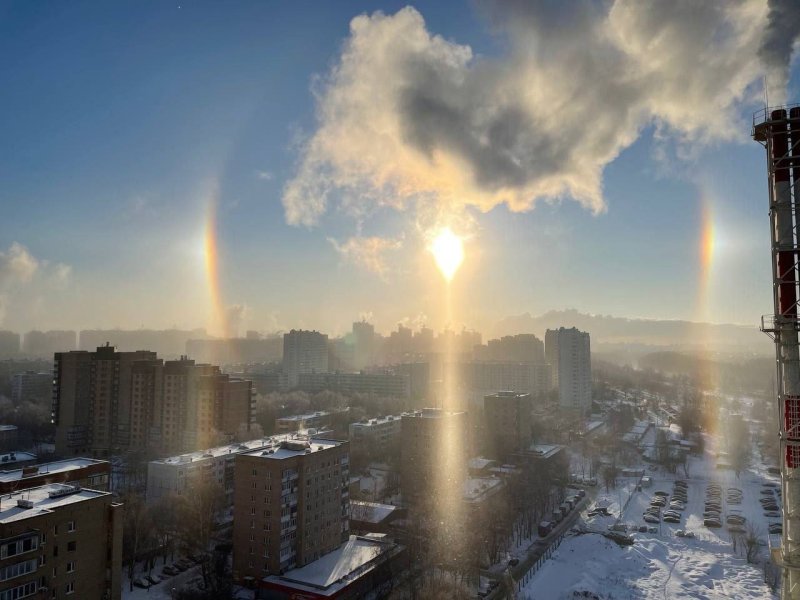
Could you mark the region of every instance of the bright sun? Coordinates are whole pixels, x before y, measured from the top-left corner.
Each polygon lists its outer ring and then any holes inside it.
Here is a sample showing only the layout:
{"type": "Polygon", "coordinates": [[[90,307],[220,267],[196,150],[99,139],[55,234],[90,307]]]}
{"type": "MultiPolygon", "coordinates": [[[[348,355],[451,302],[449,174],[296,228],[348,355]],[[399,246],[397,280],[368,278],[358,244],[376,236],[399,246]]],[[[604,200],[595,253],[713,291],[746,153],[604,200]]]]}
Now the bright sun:
{"type": "Polygon", "coordinates": [[[451,280],[461,264],[463,260],[464,256],[462,240],[452,232],[450,228],[444,228],[433,240],[429,248],[434,257],[438,267],[447,281],[451,280]]]}

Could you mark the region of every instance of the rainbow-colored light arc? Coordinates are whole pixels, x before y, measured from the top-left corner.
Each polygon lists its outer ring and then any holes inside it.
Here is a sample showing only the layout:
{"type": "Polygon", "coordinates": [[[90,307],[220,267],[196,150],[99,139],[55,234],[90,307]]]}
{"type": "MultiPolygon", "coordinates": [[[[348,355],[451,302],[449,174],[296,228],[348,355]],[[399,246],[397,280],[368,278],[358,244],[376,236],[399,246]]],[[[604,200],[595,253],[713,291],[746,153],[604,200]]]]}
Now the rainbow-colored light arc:
{"type": "Polygon", "coordinates": [[[702,201],[701,216],[701,227],[699,245],[699,276],[698,317],[703,320],[711,320],[710,309],[710,297],[716,241],[716,233],[714,221],[713,208],[710,200],[704,197],[702,201]]]}
{"type": "Polygon", "coordinates": [[[225,310],[225,304],[223,298],[219,276],[219,250],[217,234],[217,209],[216,194],[211,194],[207,203],[205,221],[203,242],[205,273],[210,313],[208,327],[209,333],[223,337],[228,337],[225,310]]]}

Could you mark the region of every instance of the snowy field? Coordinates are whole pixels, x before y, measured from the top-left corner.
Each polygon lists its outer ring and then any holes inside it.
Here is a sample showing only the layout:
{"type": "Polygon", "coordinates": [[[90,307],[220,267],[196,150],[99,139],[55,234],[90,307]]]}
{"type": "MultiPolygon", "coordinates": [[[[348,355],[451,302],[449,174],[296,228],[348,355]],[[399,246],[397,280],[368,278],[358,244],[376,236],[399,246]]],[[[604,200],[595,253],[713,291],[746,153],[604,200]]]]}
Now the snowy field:
{"type": "MultiPolygon", "coordinates": [[[[635,529],[645,524],[641,516],[657,489],[672,494],[674,479],[684,479],[688,484],[688,501],[681,524],[647,524],[656,527],[657,533],[630,533],[635,540],[634,546],[621,547],[597,533],[579,533],[576,526],[555,554],[517,596],[518,600],[557,600],[570,598],[625,599],[641,598],[678,599],[754,599],[777,598],[764,583],[760,566],[747,563],[740,543],[737,557],[734,553],[731,537],[726,528],[708,529],[702,525],[706,486],[713,481],[722,484],[724,500],[726,487],[742,489],[743,497],[741,505],[723,506],[723,520],[731,511],[738,511],[757,527],[766,543],[768,522],[779,520],[765,518],[759,501],[764,481],[778,481],[764,473],[763,466],[757,465],[737,478],[734,472],[717,470],[712,447],[704,457],[692,459],[688,478],[681,472],[673,476],[650,471],[654,479],[653,486],[633,494],[621,521],[635,529]],[[696,539],[676,537],[675,533],[679,528],[695,533],[696,539]]],[[[628,493],[613,490],[607,495],[603,489],[597,496],[597,503],[607,505],[614,516],[618,515],[620,500],[624,504],[628,493]]],[[[615,519],[600,516],[584,519],[584,530],[598,531],[613,524],[615,519]]],[[[766,548],[761,548],[759,560],[766,558],[766,548]]]]}

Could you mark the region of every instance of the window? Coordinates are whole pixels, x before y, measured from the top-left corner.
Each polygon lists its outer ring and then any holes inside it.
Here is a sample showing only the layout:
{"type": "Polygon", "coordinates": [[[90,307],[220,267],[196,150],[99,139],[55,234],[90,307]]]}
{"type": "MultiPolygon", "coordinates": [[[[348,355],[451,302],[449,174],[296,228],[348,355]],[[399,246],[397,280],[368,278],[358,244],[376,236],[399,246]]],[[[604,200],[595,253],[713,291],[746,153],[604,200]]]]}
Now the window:
{"type": "Polygon", "coordinates": [[[67,531],[70,532],[74,532],[76,529],[76,525],[74,520],[72,520],[67,523],[67,531]]]}
{"type": "Polygon", "coordinates": [[[67,546],[68,551],[70,551],[71,552],[76,550],[76,541],[70,541],[67,546]]]}
{"type": "Polygon", "coordinates": [[[70,582],[66,584],[65,588],[65,592],[66,594],[70,594],[74,593],[75,589],[74,588],[74,582],[70,582]]]}
{"type": "Polygon", "coordinates": [[[67,563],[66,570],[67,573],[71,573],[75,571],[75,561],[71,561],[67,563]]]}
{"type": "Polygon", "coordinates": [[[36,593],[39,584],[35,581],[26,583],[17,587],[0,592],[0,600],[16,600],[30,596],[36,593]]]}
{"type": "Polygon", "coordinates": [[[34,559],[32,559],[4,567],[5,568],[0,569],[0,581],[5,581],[31,572],[37,569],[38,561],[35,557],[34,559]]]}
{"type": "Polygon", "coordinates": [[[38,549],[38,536],[31,536],[26,538],[17,540],[3,545],[0,549],[0,558],[5,558],[13,556],[38,549]]]}

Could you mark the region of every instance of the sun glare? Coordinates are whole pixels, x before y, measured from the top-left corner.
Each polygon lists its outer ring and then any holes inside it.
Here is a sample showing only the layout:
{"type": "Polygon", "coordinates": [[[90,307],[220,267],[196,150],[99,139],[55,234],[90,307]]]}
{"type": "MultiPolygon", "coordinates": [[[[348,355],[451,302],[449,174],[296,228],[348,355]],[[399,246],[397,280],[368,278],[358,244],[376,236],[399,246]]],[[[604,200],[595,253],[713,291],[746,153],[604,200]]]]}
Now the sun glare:
{"type": "Polygon", "coordinates": [[[451,281],[454,275],[462,263],[464,256],[462,240],[458,236],[454,234],[450,228],[444,228],[433,240],[429,248],[435,259],[437,266],[447,281],[451,281]]]}

